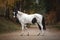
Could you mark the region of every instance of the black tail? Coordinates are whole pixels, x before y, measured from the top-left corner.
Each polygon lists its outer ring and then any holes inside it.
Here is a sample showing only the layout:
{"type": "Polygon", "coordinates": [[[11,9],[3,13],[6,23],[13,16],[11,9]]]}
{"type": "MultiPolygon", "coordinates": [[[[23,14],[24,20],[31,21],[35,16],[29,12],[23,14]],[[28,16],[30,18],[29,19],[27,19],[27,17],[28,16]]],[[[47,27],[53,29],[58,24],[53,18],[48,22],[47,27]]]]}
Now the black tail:
{"type": "Polygon", "coordinates": [[[45,23],[45,21],[44,16],[42,20],[43,29],[46,30],[45,23]]]}

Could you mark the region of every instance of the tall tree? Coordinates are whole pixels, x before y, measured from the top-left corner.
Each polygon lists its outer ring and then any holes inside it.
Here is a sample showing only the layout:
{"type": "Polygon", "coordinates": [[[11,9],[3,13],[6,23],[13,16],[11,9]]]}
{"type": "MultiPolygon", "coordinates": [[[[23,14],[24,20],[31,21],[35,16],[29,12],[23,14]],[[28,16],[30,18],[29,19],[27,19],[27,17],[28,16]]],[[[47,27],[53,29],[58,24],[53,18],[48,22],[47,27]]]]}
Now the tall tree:
{"type": "Polygon", "coordinates": [[[8,5],[8,1],[6,1],[6,6],[5,13],[5,17],[9,19],[9,15],[10,13],[8,5]]]}

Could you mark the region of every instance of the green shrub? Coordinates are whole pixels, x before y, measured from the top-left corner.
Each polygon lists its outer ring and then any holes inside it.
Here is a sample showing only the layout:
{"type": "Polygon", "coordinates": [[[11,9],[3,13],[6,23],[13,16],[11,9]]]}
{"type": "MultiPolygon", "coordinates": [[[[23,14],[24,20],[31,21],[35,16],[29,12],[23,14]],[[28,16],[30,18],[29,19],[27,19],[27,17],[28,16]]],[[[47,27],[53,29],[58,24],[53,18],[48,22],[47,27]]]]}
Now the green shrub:
{"type": "Polygon", "coordinates": [[[0,17],[0,33],[9,32],[13,31],[20,30],[20,25],[16,24],[11,21],[7,20],[3,18],[1,19],[0,17]]]}

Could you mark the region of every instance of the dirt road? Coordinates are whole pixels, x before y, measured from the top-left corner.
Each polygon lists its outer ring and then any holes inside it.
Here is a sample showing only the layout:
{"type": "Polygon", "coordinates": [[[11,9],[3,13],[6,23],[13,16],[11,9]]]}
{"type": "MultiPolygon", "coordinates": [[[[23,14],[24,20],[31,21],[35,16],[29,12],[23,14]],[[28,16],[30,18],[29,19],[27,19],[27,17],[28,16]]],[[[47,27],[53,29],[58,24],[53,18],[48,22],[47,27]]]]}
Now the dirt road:
{"type": "Polygon", "coordinates": [[[25,36],[20,36],[21,32],[21,31],[12,32],[10,33],[0,34],[0,40],[60,40],[60,31],[52,28],[53,29],[49,28],[51,29],[46,28],[48,29],[46,30],[44,36],[37,36],[37,35],[39,32],[38,28],[30,28],[27,30],[26,29],[24,34],[25,36]],[[27,32],[28,30],[29,32],[29,36],[27,36],[26,37],[27,32]]]}

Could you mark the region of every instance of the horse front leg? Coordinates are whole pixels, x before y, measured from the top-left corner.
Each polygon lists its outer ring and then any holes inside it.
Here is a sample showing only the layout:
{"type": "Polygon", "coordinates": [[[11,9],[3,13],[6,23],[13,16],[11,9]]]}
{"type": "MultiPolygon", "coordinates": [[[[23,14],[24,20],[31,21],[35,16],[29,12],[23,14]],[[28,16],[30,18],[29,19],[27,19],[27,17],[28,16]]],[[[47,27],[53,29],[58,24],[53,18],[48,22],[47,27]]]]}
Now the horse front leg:
{"type": "Polygon", "coordinates": [[[25,31],[25,27],[27,29],[26,25],[23,23],[21,24],[22,26],[21,36],[25,35],[29,36],[29,32],[26,30],[25,31]],[[27,31],[27,33],[25,32],[27,31]]]}
{"type": "Polygon", "coordinates": [[[24,23],[21,23],[22,28],[21,35],[22,37],[24,33],[24,23]]]}
{"type": "Polygon", "coordinates": [[[29,31],[26,24],[25,23],[25,27],[27,34],[25,35],[29,36],[29,31]]]}
{"type": "Polygon", "coordinates": [[[28,29],[26,24],[25,27],[26,31],[28,29]]]}
{"type": "Polygon", "coordinates": [[[24,29],[24,24],[22,22],[22,32],[24,29]]]}

